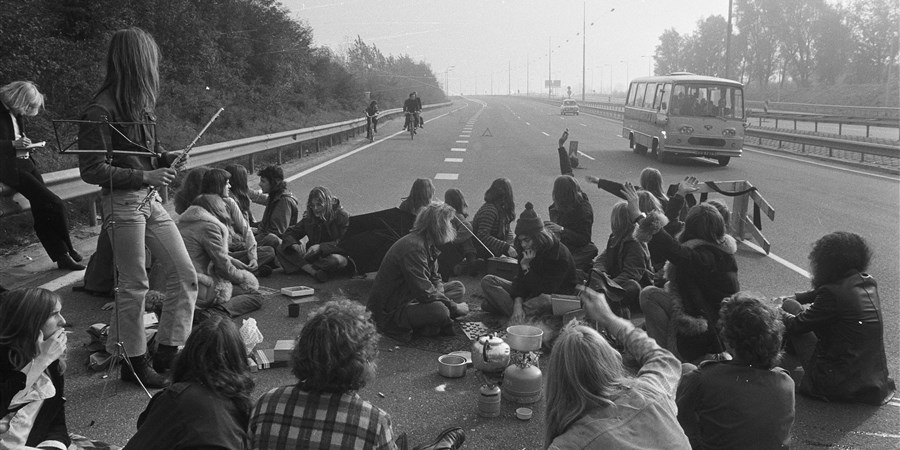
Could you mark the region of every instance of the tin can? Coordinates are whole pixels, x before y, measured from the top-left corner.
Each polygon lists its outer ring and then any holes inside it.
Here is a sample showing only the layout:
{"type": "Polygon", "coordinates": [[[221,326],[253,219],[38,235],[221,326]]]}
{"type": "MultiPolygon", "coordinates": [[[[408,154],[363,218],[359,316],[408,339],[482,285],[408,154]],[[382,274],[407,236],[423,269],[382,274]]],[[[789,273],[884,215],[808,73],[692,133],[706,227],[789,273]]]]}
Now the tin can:
{"type": "Polygon", "coordinates": [[[478,414],[483,417],[497,417],[500,413],[501,391],[497,385],[483,385],[480,389],[478,403],[478,414]]]}

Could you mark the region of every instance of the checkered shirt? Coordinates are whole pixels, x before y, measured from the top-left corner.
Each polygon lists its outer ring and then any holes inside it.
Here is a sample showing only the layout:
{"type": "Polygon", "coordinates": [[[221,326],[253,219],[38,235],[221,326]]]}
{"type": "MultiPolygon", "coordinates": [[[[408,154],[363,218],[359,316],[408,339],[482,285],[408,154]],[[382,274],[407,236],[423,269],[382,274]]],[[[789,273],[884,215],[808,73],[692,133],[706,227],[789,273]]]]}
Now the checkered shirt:
{"type": "Polygon", "coordinates": [[[387,413],[364,400],[354,393],[311,393],[303,391],[293,384],[273,389],[263,395],[256,404],[250,423],[250,431],[253,449],[381,449],[396,450],[390,417],[387,413]]]}

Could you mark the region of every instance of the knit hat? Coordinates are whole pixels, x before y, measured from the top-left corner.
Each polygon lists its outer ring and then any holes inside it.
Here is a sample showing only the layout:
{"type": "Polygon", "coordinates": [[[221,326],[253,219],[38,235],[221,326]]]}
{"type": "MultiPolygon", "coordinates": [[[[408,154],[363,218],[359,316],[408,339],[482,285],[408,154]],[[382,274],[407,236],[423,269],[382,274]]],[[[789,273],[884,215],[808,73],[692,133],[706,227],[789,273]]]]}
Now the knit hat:
{"type": "Polygon", "coordinates": [[[516,224],[515,231],[515,235],[531,235],[543,229],[543,222],[534,210],[532,203],[528,202],[525,205],[525,209],[521,214],[516,224]]]}

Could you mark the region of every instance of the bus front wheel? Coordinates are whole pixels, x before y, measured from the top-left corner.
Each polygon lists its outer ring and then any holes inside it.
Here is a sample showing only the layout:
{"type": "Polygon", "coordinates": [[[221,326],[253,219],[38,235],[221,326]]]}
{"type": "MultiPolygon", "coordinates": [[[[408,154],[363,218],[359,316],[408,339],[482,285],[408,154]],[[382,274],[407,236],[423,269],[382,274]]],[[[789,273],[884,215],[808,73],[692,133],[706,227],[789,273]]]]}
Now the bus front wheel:
{"type": "Polygon", "coordinates": [[[635,141],[633,136],[631,136],[630,139],[630,146],[636,154],[643,155],[647,152],[647,147],[644,146],[636,142],[635,141]]]}
{"type": "Polygon", "coordinates": [[[722,167],[726,166],[729,164],[731,157],[726,156],[722,156],[717,158],[718,165],[722,167]]]}

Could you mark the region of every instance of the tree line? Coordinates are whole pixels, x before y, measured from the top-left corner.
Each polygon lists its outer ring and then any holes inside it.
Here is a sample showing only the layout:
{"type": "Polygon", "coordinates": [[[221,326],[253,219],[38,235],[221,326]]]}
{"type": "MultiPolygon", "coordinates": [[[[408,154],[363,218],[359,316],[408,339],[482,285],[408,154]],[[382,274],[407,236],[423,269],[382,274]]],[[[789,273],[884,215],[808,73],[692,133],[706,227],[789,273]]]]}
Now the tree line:
{"type": "MultiPolygon", "coordinates": [[[[382,109],[399,107],[410,91],[418,91],[428,104],[445,100],[430,67],[407,56],[384,56],[377,48],[358,39],[343,56],[330,49],[312,46],[313,29],[274,0],[19,0],[0,8],[0,85],[17,80],[34,80],[46,97],[46,111],[28,122],[31,135],[50,140],[53,134],[51,119],[77,119],[101,83],[105,70],[105,55],[109,37],[116,30],[137,25],[153,35],[161,49],[161,91],[157,111],[161,140],[171,148],[186,144],[219,106],[227,108],[203,142],[214,142],[322,124],[361,116],[370,99],[377,99],[382,109]]],[[[38,159],[50,160],[49,171],[61,167],[52,155],[37,155],[38,159]]]]}
{"type": "MultiPolygon", "coordinates": [[[[747,85],[763,89],[776,82],[780,88],[791,81],[798,87],[843,84],[884,84],[897,79],[900,12],[896,0],[853,0],[846,4],[828,3],[824,0],[735,0],[728,78],[738,79],[747,85]]],[[[699,21],[696,29],[691,34],[681,34],[672,28],[663,32],[655,52],[656,74],[687,71],[705,75],[722,76],[726,74],[726,55],[727,19],[715,14],[699,21]]]]}

